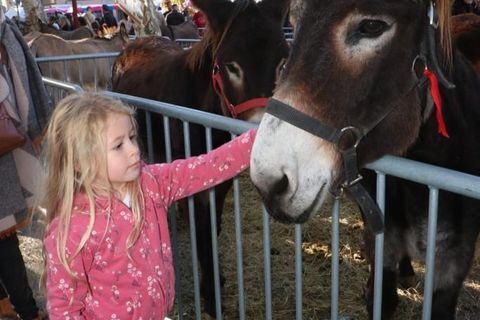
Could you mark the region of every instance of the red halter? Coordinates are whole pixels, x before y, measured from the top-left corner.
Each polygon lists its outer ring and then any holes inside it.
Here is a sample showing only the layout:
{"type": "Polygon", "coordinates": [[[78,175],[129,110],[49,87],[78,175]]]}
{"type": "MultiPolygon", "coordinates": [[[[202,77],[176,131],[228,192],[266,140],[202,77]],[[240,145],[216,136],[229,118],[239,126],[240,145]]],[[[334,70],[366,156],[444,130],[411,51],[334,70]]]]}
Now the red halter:
{"type": "Polygon", "coordinates": [[[233,118],[237,118],[238,115],[248,110],[255,108],[265,108],[268,100],[268,98],[253,98],[236,105],[233,105],[225,94],[223,80],[220,73],[220,69],[217,61],[215,60],[212,73],[212,77],[213,85],[214,89],[218,96],[222,99],[229,109],[231,113],[233,118]]]}

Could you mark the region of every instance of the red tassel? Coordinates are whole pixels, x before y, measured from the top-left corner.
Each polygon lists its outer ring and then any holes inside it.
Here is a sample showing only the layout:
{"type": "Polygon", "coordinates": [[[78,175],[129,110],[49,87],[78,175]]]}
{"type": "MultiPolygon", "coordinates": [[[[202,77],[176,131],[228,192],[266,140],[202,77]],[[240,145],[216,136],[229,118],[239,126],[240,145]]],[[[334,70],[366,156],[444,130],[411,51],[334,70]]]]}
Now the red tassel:
{"type": "Polygon", "coordinates": [[[445,137],[449,138],[443,116],[442,111],[442,101],[438,84],[438,80],[435,74],[426,68],[425,67],[424,74],[429,80],[430,84],[430,93],[433,99],[436,109],[436,117],[438,125],[438,132],[445,137]]]}

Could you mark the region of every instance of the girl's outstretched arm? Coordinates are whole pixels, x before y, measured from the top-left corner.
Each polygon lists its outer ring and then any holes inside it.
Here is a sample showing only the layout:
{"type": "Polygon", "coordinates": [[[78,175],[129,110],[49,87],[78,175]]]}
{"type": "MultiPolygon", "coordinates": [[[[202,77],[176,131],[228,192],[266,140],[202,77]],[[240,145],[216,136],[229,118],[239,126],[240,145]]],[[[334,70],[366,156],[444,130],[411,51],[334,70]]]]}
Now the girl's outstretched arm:
{"type": "Polygon", "coordinates": [[[164,203],[168,206],[170,203],[198,192],[208,189],[236,176],[250,166],[250,156],[257,129],[252,129],[237,137],[231,141],[213,150],[206,154],[185,159],[180,159],[170,163],[159,164],[148,166],[148,169],[154,176],[159,185],[164,203]]]}
{"type": "MultiPolygon", "coordinates": [[[[56,236],[58,229],[58,220],[54,219],[50,225],[46,234],[44,241],[47,275],[46,283],[47,295],[47,309],[50,319],[84,319],[85,303],[89,291],[88,286],[88,272],[92,265],[93,261],[93,254],[87,246],[71,260],[70,265],[72,271],[76,274],[76,278],[72,277],[61,263],[57,253],[56,236]]],[[[88,215],[77,215],[72,218],[72,222],[67,243],[67,252],[70,256],[75,252],[88,224],[88,215]]]]}

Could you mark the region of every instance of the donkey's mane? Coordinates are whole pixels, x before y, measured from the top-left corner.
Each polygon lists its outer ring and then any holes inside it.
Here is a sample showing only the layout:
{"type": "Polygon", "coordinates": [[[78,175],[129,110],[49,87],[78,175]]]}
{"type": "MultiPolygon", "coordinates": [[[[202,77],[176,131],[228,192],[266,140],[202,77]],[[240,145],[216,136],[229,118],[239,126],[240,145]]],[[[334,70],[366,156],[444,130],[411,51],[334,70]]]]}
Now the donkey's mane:
{"type": "Polygon", "coordinates": [[[217,46],[216,42],[216,38],[214,34],[209,30],[208,25],[208,21],[207,23],[204,35],[200,41],[192,46],[186,59],[186,63],[188,67],[192,70],[196,70],[196,69],[200,68],[203,63],[205,55],[209,53],[213,55],[212,48],[217,46]]]}
{"type": "Polygon", "coordinates": [[[437,12],[439,20],[440,40],[441,45],[443,50],[444,63],[447,68],[451,66],[452,62],[452,32],[451,21],[452,19],[451,10],[454,0],[436,0],[437,12]]]}
{"type": "Polygon", "coordinates": [[[108,27],[104,26],[98,30],[94,38],[97,39],[111,40],[113,38],[118,34],[117,29],[116,27],[108,27]]]}
{"type": "Polygon", "coordinates": [[[208,18],[206,24],[205,33],[201,41],[193,46],[192,47],[187,58],[187,64],[192,71],[203,65],[205,55],[210,55],[211,57],[215,57],[218,50],[229,30],[232,24],[235,20],[237,16],[247,8],[251,0],[238,0],[234,2],[234,6],[233,11],[226,23],[224,28],[222,32],[213,32],[209,27],[209,23],[208,18]]]}

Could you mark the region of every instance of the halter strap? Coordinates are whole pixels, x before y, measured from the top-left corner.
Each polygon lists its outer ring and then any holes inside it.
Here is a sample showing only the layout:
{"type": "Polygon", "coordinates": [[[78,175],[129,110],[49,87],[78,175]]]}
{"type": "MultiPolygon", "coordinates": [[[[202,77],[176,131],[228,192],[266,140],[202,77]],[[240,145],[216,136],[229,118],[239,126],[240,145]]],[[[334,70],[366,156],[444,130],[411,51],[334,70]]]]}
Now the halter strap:
{"type": "MultiPolygon", "coordinates": [[[[280,119],[334,144],[338,147],[343,136],[348,132],[354,133],[355,141],[350,145],[345,148],[339,148],[344,164],[344,182],[334,185],[331,192],[338,197],[342,189],[347,189],[355,199],[361,210],[363,215],[372,231],[376,234],[382,232],[384,227],[383,215],[379,207],[362,185],[358,183],[363,179],[359,173],[357,159],[357,147],[361,140],[393,111],[398,104],[392,103],[384,109],[380,116],[366,126],[347,126],[340,129],[331,127],[305,114],[278,100],[271,98],[267,106],[266,112],[271,114],[280,119]]],[[[426,82],[426,76],[422,74],[414,83],[402,96],[406,96],[426,82]]]]}
{"type": "Polygon", "coordinates": [[[212,74],[212,80],[214,89],[218,96],[223,100],[225,104],[228,108],[233,118],[237,118],[239,114],[243,113],[251,109],[258,108],[263,108],[267,106],[268,98],[263,97],[257,98],[253,98],[236,105],[233,105],[228,98],[225,93],[223,80],[220,73],[220,69],[217,60],[214,63],[212,74]]]}
{"type": "MultiPolygon", "coordinates": [[[[330,127],[278,100],[271,98],[268,104],[266,112],[280,119],[304,130],[314,135],[338,145],[341,138],[347,131],[352,131],[356,136],[356,140],[353,146],[345,150],[340,150],[343,156],[346,181],[342,186],[348,189],[357,202],[366,220],[368,225],[375,234],[382,232],[384,228],[383,215],[375,202],[361,184],[357,183],[363,178],[359,175],[357,161],[356,148],[359,142],[365,133],[353,127],[347,127],[340,129],[330,127]]],[[[333,194],[338,197],[340,194],[337,187],[333,194]]]]}
{"type": "MultiPolygon", "coordinates": [[[[357,140],[356,144],[388,116],[395,108],[398,104],[393,103],[384,109],[382,114],[372,122],[365,126],[347,126],[340,129],[331,127],[321,122],[314,118],[309,116],[278,100],[271,98],[267,105],[266,113],[270,113],[278,118],[304,130],[314,135],[338,145],[342,137],[346,132],[351,131],[355,134],[357,140]]],[[[401,96],[407,96],[414,90],[425,83],[427,79],[425,75],[423,75],[401,96]]]]}
{"type": "MultiPolygon", "coordinates": [[[[336,144],[339,142],[341,137],[345,133],[345,128],[341,129],[334,128],[319,122],[318,120],[305,114],[282,102],[271,97],[267,105],[266,113],[271,114],[280,119],[304,130],[318,137],[336,144]]],[[[363,133],[359,132],[363,138],[363,133]]],[[[349,129],[353,127],[345,127],[349,129]]]]}

